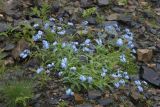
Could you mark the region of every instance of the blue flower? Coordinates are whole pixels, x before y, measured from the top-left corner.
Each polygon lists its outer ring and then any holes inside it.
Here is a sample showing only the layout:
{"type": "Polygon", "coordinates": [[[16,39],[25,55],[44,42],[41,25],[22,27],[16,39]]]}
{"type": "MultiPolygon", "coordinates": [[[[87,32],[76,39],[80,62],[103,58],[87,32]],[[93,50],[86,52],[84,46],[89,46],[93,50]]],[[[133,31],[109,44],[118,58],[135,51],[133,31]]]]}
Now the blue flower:
{"type": "Polygon", "coordinates": [[[77,52],[78,50],[76,46],[77,45],[72,44],[74,45],[71,45],[71,49],[72,48],[74,52],[77,52]]]}
{"type": "Polygon", "coordinates": [[[49,21],[54,22],[56,20],[53,18],[49,18],[49,21]]]}
{"type": "Polygon", "coordinates": [[[84,45],[90,45],[91,41],[90,39],[86,39],[84,43],[84,45]]]}
{"type": "Polygon", "coordinates": [[[41,73],[41,72],[45,70],[43,69],[45,68],[41,67],[36,70],[37,74],[41,73]]]}
{"type": "Polygon", "coordinates": [[[103,71],[101,74],[102,77],[105,77],[106,75],[105,71],[104,73],[103,71]]]}
{"type": "Polygon", "coordinates": [[[117,83],[114,83],[114,86],[117,88],[121,87],[120,86],[119,82],[115,82],[117,83]]]}
{"type": "Polygon", "coordinates": [[[87,47],[83,47],[82,51],[83,50],[85,52],[93,53],[92,52],[94,51],[92,50],[87,47]]]}
{"type": "Polygon", "coordinates": [[[52,64],[48,64],[47,67],[47,68],[51,68],[54,67],[54,63],[50,63],[52,64]]]}
{"type": "Polygon", "coordinates": [[[39,27],[39,24],[34,24],[33,27],[35,28],[39,27]]]}
{"type": "Polygon", "coordinates": [[[118,82],[123,85],[125,84],[125,81],[122,79],[118,82]]]}
{"type": "Polygon", "coordinates": [[[66,69],[67,67],[67,58],[63,58],[61,62],[61,68],[66,69]]]}
{"type": "Polygon", "coordinates": [[[45,49],[49,49],[49,42],[45,40],[42,41],[43,47],[45,49]]]}
{"type": "Polygon", "coordinates": [[[58,75],[59,77],[62,76],[63,72],[58,72],[58,75]]]}
{"type": "Polygon", "coordinates": [[[103,67],[102,69],[102,73],[103,72],[107,73],[108,70],[103,67]]]}
{"type": "Polygon", "coordinates": [[[63,35],[67,32],[64,30],[57,32],[57,34],[62,35],[63,35]]]}
{"type": "Polygon", "coordinates": [[[44,28],[44,29],[48,29],[50,25],[49,23],[45,23],[44,28]]]}
{"type": "Polygon", "coordinates": [[[77,68],[76,70],[76,67],[71,67],[70,70],[72,72],[76,72],[77,68]]]}
{"type": "Polygon", "coordinates": [[[139,92],[143,92],[143,87],[139,86],[137,87],[139,92]]]}
{"type": "Polygon", "coordinates": [[[138,80],[134,81],[134,83],[138,86],[142,85],[140,84],[142,83],[138,80]]]}
{"type": "Polygon", "coordinates": [[[38,35],[42,36],[43,34],[43,32],[39,30],[38,33],[38,35]]]}
{"type": "Polygon", "coordinates": [[[126,58],[125,54],[122,54],[120,57],[120,61],[124,63],[126,62],[126,58]]]}
{"type": "Polygon", "coordinates": [[[66,95],[71,96],[75,95],[74,94],[74,92],[72,92],[72,90],[70,88],[66,90],[66,95]]]}
{"type": "Polygon", "coordinates": [[[53,46],[56,46],[58,43],[56,40],[53,44],[53,46]]]}
{"type": "Polygon", "coordinates": [[[87,82],[90,83],[93,81],[93,78],[89,76],[88,78],[87,76],[87,82]]]}
{"type": "Polygon", "coordinates": [[[63,18],[61,16],[59,19],[60,23],[63,22],[63,18]]]}
{"type": "Polygon", "coordinates": [[[102,44],[102,39],[98,38],[100,39],[95,39],[96,43],[101,46],[102,44]]]}
{"type": "Polygon", "coordinates": [[[132,41],[128,41],[128,48],[132,49],[133,47],[134,49],[134,45],[132,41]]]}
{"type": "Polygon", "coordinates": [[[23,59],[24,59],[30,54],[30,50],[26,49],[24,51],[20,53],[20,57],[23,59]]]}
{"type": "Polygon", "coordinates": [[[143,84],[147,85],[149,84],[145,81],[142,81],[143,84]]]}
{"type": "Polygon", "coordinates": [[[68,22],[69,27],[70,26],[71,26],[75,25],[71,22],[68,22]]]}
{"type": "Polygon", "coordinates": [[[129,34],[126,34],[122,36],[128,41],[132,41],[133,39],[133,37],[128,35],[129,34]]]}
{"type": "Polygon", "coordinates": [[[123,40],[120,38],[119,38],[116,43],[116,45],[120,47],[123,46],[123,40]]]}
{"type": "Polygon", "coordinates": [[[88,25],[88,21],[83,21],[82,24],[82,26],[87,26],[88,25]]]}
{"type": "Polygon", "coordinates": [[[85,76],[82,75],[81,74],[79,79],[83,82],[85,82],[87,80],[85,76]]]}

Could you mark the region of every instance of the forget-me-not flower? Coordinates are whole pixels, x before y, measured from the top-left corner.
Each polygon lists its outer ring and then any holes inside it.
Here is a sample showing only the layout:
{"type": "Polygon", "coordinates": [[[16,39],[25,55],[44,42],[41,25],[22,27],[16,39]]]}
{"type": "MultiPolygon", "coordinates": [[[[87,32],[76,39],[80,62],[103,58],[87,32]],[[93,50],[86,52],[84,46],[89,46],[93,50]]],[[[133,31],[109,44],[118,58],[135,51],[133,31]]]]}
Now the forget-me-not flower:
{"type": "Polygon", "coordinates": [[[139,86],[137,87],[139,92],[143,92],[143,87],[139,86]]]}
{"type": "Polygon", "coordinates": [[[58,72],[58,75],[59,77],[62,76],[63,72],[58,72]]]}
{"type": "Polygon", "coordinates": [[[38,74],[42,72],[43,70],[44,72],[44,68],[42,67],[40,67],[36,70],[37,74],[38,74]]]}
{"type": "Polygon", "coordinates": [[[87,76],[87,82],[90,83],[94,80],[93,79],[90,75],[88,78],[87,76]]]}
{"type": "Polygon", "coordinates": [[[34,24],[33,27],[35,28],[39,27],[39,24],[34,24]]]}
{"type": "Polygon", "coordinates": [[[116,41],[116,45],[120,47],[123,46],[123,40],[120,38],[116,41]]]}
{"type": "Polygon", "coordinates": [[[75,25],[71,22],[68,22],[69,27],[70,26],[71,26],[75,25]]]}
{"type": "Polygon", "coordinates": [[[62,35],[63,35],[67,32],[64,30],[57,32],[57,34],[62,35]]]}
{"type": "Polygon", "coordinates": [[[43,47],[45,49],[49,49],[49,42],[45,40],[42,41],[43,47]]]}
{"type": "Polygon", "coordinates": [[[138,86],[142,85],[140,84],[142,83],[138,80],[134,81],[134,83],[138,86]]]}
{"type": "Polygon", "coordinates": [[[121,87],[120,86],[119,82],[115,82],[117,83],[114,83],[114,86],[117,88],[121,87]]]}
{"type": "Polygon", "coordinates": [[[61,68],[66,69],[68,65],[66,56],[65,58],[62,59],[61,64],[61,68]]]}
{"type": "Polygon", "coordinates": [[[54,63],[50,63],[52,64],[48,64],[47,67],[47,68],[51,68],[54,67],[54,63]]]}
{"type": "Polygon", "coordinates": [[[30,50],[26,49],[24,51],[20,53],[20,57],[23,59],[24,59],[30,54],[30,50]]]}
{"type": "Polygon", "coordinates": [[[120,61],[124,63],[126,62],[126,58],[125,54],[121,54],[123,55],[120,55],[120,61]]]}
{"type": "Polygon", "coordinates": [[[101,46],[102,44],[102,39],[98,38],[100,39],[95,39],[96,43],[101,46]]]}
{"type": "Polygon", "coordinates": [[[105,71],[104,73],[103,71],[101,74],[102,77],[105,77],[106,75],[105,71]]]}
{"type": "Polygon", "coordinates": [[[70,88],[66,90],[66,95],[71,96],[75,95],[74,94],[74,92],[72,92],[72,90],[70,88]]]}
{"type": "Polygon", "coordinates": [[[76,67],[71,67],[70,70],[72,72],[76,72],[77,68],[76,70],[76,67]]]}
{"type": "Polygon", "coordinates": [[[81,74],[79,79],[83,82],[84,82],[88,79],[84,76],[82,75],[81,74]]]}

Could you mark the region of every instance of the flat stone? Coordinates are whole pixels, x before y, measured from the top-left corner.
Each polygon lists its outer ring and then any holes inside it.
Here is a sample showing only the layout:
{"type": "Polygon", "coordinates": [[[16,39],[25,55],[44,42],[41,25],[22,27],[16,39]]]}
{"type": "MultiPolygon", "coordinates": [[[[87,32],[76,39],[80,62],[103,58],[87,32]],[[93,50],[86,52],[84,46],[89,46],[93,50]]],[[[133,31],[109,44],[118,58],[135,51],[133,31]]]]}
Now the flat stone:
{"type": "Polygon", "coordinates": [[[132,20],[132,16],[130,15],[119,15],[118,20],[124,22],[125,23],[133,21],[132,20]]]}
{"type": "Polygon", "coordinates": [[[108,98],[109,99],[102,99],[98,100],[99,104],[103,106],[107,106],[113,103],[113,100],[108,98]]]}
{"type": "Polygon", "coordinates": [[[151,61],[153,55],[153,51],[149,49],[138,49],[137,51],[138,61],[148,62],[151,61]]]}
{"type": "Polygon", "coordinates": [[[97,23],[96,18],[92,17],[91,17],[87,19],[88,23],[91,25],[96,25],[97,23]]]}
{"type": "Polygon", "coordinates": [[[111,14],[110,15],[105,18],[110,21],[117,20],[119,16],[119,14],[115,13],[111,14]]]}
{"type": "Polygon", "coordinates": [[[98,0],[98,5],[101,6],[105,6],[109,4],[109,0],[98,0]]]}
{"type": "Polygon", "coordinates": [[[142,67],[141,67],[140,71],[141,69],[141,75],[142,79],[143,79],[148,82],[158,87],[160,87],[160,73],[155,71],[155,70],[152,69],[144,66],[142,67]]]}
{"type": "Polygon", "coordinates": [[[102,92],[98,90],[91,90],[93,91],[88,91],[88,98],[91,99],[98,99],[102,96],[102,92]]]}

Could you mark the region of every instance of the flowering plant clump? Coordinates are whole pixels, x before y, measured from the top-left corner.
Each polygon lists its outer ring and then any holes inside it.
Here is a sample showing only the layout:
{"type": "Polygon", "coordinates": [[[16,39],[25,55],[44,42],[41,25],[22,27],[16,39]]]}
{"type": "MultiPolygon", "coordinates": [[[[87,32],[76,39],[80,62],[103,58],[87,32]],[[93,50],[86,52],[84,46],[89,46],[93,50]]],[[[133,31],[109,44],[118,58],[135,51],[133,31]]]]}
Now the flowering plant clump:
{"type": "MultiPolygon", "coordinates": [[[[41,65],[36,71],[38,75],[42,72],[49,75],[52,73],[57,73],[58,77],[62,79],[65,84],[69,87],[66,91],[66,95],[72,96],[74,93],[74,89],[77,89],[77,91],[91,89],[96,88],[103,89],[109,87],[113,87],[118,88],[125,85],[129,79],[129,74],[135,73],[137,69],[132,53],[132,49],[134,49],[133,40],[133,36],[132,32],[128,29],[123,30],[124,34],[123,36],[114,35],[117,36],[107,43],[105,37],[103,37],[104,32],[89,32],[89,26],[87,21],[82,21],[80,29],[77,29],[75,24],[71,22],[64,23],[63,17],[57,20],[54,18],[50,18],[44,25],[34,24],[33,27],[37,32],[32,38],[34,44],[38,51],[32,51],[32,57],[38,57],[41,61],[41,65]],[[77,39],[74,31],[72,34],[68,34],[68,29],[81,30],[83,32],[79,35],[85,35],[84,37],[77,39]],[[88,35],[99,35],[92,38],[88,35]],[[64,38],[68,38],[68,40],[64,42],[64,38]],[[112,41],[112,45],[108,43],[112,41]],[[40,27],[41,29],[36,30],[40,27]]],[[[114,26],[110,25],[109,27],[102,28],[105,29],[110,30],[114,29],[117,33],[120,32],[119,26],[115,24],[114,26]]],[[[139,85],[138,90],[143,91],[139,85]]]]}

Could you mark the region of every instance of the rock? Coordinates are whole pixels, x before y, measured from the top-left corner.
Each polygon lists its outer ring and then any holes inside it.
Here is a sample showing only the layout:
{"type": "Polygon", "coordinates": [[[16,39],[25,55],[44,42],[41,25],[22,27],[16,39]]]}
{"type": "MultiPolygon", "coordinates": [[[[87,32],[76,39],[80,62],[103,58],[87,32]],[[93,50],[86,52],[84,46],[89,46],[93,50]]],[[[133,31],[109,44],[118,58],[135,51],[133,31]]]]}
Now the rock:
{"type": "Polygon", "coordinates": [[[151,61],[153,55],[153,51],[149,49],[138,49],[137,51],[138,61],[148,62],[151,61]]]}
{"type": "Polygon", "coordinates": [[[12,51],[12,55],[14,59],[18,59],[21,52],[24,50],[29,48],[29,43],[27,42],[23,39],[19,40],[21,41],[18,41],[16,48],[15,47],[12,51]]]}
{"type": "Polygon", "coordinates": [[[141,78],[150,83],[153,85],[158,86],[156,87],[160,87],[160,72],[156,72],[156,71],[150,68],[143,66],[143,68],[142,66],[140,70],[141,74],[141,76],[140,74],[141,78]]]}
{"type": "Polygon", "coordinates": [[[75,93],[74,96],[76,102],[79,103],[83,103],[84,99],[78,94],[75,93]]]}
{"type": "Polygon", "coordinates": [[[33,58],[27,62],[25,66],[26,68],[31,67],[29,68],[34,68],[40,66],[40,63],[38,59],[37,58],[33,58]]]}
{"type": "Polygon", "coordinates": [[[119,15],[118,20],[127,24],[129,24],[127,23],[132,21],[132,16],[130,15],[125,15],[121,14],[123,15],[119,15]]]}
{"type": "Polygon", "coordinates": [[[5,67],[6,66],[9,65],[13,65],[14,63],[14,61],[12,57],[7,58],[4,62],[5,67]]]}
{"type": "Polygon", "coordinates": [[[98,0],[98,5],[101,6],[105,6],[109,4],[109,0],[98,0]]]}
{"type": "Polygon", "coordinates": [[[0,32],[4,32],[8,30],[8,26],[7,23],[3,22],[0,22],[0,32]]]}
{"type": "Polygon", "coordinates": [[[80,3],[81,3],[81,7],[85,8],[90,7],[94,6],[93,5],[93,4],[92,0],[81,0],[80,3]]]}
{"type": "Polygon", "coordinates": [[[119,14],[115,13],[114,13],[110,15],[105,18],[110,21],[117,20],[119,16],[119,14]]]}
{"type": "Polygon", "coordinates": [[[98,100],[99,104],[103,106],[108,106],[113,103],[113,100],[108,98],[109,99],[102,99],[98,100]]]}
{"type": "Polygon", "coordinates": [[[156,66],[156,64],[148,64],[146,65],[150,68],[155,68],[156,66]]]}
{"type": "Polygon", "coordinates": [[[102,92],[98,90],[91,90],[93,91],[88,91],[88,98],[91,99],[98,99],[102,96],[102,92]]]}
{"type": "Polygon", "coordinates": [[[15,48],[15,45],[11,43],[10,43],[6,44],[6,46],[4,47],[4,51],[10,51],[15,48]]]}
{"type": "Polygon", "coordinates": [[[81,105],[77,105],[74,107],[94,107],[90,104],[82,104],[81,105]]]}
{"type": "Polygon", "coordinates": [[[137,92],[134,90],[132,90],[130,96],[133,101],[136,102],[140,99],[141,99],[141,95],[137,92]]]}
{"type": "Polygon", "coordinates": [[[88,23],[91,25],[96,25],[97,23],[96,18],[92,17],[91,17],[87,19],[88,23]]]}

